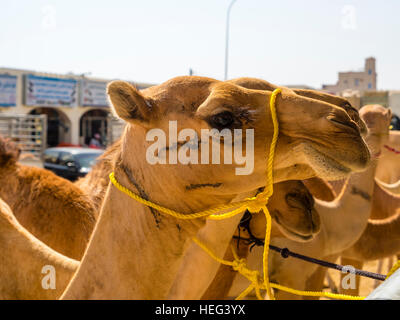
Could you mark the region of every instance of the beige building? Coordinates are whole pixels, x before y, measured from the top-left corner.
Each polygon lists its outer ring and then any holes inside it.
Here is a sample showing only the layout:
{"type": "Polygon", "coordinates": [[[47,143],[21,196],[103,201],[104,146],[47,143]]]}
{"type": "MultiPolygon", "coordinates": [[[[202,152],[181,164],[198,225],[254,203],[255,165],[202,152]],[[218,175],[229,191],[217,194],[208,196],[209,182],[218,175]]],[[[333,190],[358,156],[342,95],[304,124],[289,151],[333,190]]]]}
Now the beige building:
{"type": "MultiPolygon", "coordinates": [[[[100,133],[104,140],[107,135],[107,119],[110,113],[106,92],[106,85],[112,79],[104,79],[88,77],[82,75],[45,73],[27,70],[0,68],[0,114],[47,114],[47,146],[55,146],[61,144],[83,145],[88,143],[95,133],[100,133]]],[[[141,89],[151,86],[150,84],[132,82],[137,88],[141,89]]]]}
{"type": "Polygon", "coordinates": [[[352,90],[357,91],[361,94],[368,91],[376,91],[377,89],[376,59],[372,57],[365,59],[364,70],[358,72],[354,71],[346,72],[339,72],[338,77],[338,82],[334,85],[323,85],[321,90],[337,95],[342,95],[343,92],[347,90],[352,90]]]}
{"type": "Polygon", "coordinates": [[[389,101],[389,106],[394,114],[395,114],[400,117],[400,91],[391,91],[390,90],[388,99],[389,101]]]}

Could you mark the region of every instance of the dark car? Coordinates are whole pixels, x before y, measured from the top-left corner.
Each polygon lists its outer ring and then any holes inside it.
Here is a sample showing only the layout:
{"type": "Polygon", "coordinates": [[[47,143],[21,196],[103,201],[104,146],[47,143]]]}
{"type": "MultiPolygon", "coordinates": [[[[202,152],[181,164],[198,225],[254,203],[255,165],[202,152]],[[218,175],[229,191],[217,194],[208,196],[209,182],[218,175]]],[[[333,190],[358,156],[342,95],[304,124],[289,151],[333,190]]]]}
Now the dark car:
{"type": "Polygon", "coordinates": [[[72,181],[76,180],[79,177],[85,176],[91,169],[91,168],[95,163],[97,159],[104,151],[99,149],[70,147],[56,147],[52,148],[46,149],[44,153],[44,168],[52,171],[56,174],[72,181]]]}

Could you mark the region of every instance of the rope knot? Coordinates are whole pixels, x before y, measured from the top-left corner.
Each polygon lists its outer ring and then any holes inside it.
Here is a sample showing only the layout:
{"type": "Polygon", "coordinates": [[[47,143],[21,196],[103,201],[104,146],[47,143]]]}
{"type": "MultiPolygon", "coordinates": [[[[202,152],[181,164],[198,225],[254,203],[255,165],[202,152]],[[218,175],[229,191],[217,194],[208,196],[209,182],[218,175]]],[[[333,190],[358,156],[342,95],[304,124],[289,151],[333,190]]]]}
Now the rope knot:
{"type": "Polygon", "coordinates": [[[251,201],[247,204],[246,208],[250,213],[254,214],[258,213],[265,208],[268,202],[268,196],[267,198],[264,194],[260,194],[255,197],[250,198],[247,200],[251,201]]]}
{"type": "Polygon", "coordinates": [[[256,270],[252,270],[248,269],[246,262],[246,259],[235,259],[233,262],[232,266],[233,270],[237,271],[249,280],[254,284],[258,284],[259,285],[261,281],[260,273],[256,270]]]}
{"type": "Polygon", "coordinates": [[[241,272],[246,269],[247,269],[246,260],[242,258],[243,259],[236,259],[232,262],[232,266],[233,270],[240,272],[241,272]]]}

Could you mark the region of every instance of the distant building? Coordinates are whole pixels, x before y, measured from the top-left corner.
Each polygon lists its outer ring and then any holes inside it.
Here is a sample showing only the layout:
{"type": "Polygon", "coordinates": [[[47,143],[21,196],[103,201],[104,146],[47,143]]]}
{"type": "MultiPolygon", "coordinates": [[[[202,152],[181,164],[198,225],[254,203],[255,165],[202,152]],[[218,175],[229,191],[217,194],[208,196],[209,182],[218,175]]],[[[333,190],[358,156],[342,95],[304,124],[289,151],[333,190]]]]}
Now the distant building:
{"type": "Polygon", "coordinates": [[[390,91],[389,94],[389,106],[393,113],[397,115],[398,116],[400,116],[400,91],[390,91]]]}
{"type": "MultiPolygon", "coordinates": [[[[112,80],[88,77],[82,75],[46,73],[27,70],[0,68],[0,114],[29,114],[34,115],[47,114],[47,146],[55,146],[61,144],[83,145],[88,143],[95,133],[99,133],[103,139],[107,136],[107,119],[110,112],[106,91],[107,83],[112,80]]],[[[139,89],[147,88],[153,84],[130,82],[139,89]]]]}
{"type": "Polygon", "coordinates": [[[381,105],[386,108],[390,107],[389,102],[389,91],[372,91],[370,92],[366,92],[362,95],[361,100],[361,105],[363,106],[376,104],[381,105]]]}
{"type": "Polygon", "coordinates": [[[285,87],[293,89],[301,89],[314,90],[316,89],[312,87],[307,85],[303,85],[299,84],[301,85],[285,85],[285,87]]]}
{"type": "Polygon", "coordinates": [[[355,72],[357,71],[343,72],[339,72],[338,77],[338,82],[334,85],[323,85],[321,90],[337,95],[342,95],[342,92],[346,90],[352,90],[360,92],[362,94],[368,91],[376,91],[377,89],[376,59],[372,57],[365,59],[365,66],[363,71],[355,72]]]}

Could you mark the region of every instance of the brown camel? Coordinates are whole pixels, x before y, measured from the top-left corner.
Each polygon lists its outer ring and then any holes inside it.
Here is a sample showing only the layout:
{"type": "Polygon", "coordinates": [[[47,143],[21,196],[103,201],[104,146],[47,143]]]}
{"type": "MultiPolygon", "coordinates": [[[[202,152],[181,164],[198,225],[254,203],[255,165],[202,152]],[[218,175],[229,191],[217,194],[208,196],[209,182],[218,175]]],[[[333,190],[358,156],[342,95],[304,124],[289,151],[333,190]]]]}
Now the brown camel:
{"type": "Polygon", "coordinates": [[[35,238],[24,228],[20,224],[13,215],[9,206],[0,198],[0,279],[0,299],[54,299],[60,296],[79,264],[79,262],[61,255],[35,238]],[[42,285],[45,276],[47,275],[46,266],[54,267],[55,273],[55,289],[50,288],[46,289],[42,285]]]}
{"type": "MultiPolygon", "coordinates": [[[[293,191],[289,193],[285,196],[285,201],[275,201],[271,197],[268,207],[272,214],[275,210],[280,210],[284,209],[285,214],[292,212],[292,216],[298,210],[303,210],[312,216],[318,214],[314,208],[314,192],[318,195],[318,199],[325,201],[334,201],[334,194],[327,183],[323,183],[321,178],[310,178],[302,183],[298,181],[293,191]],[[276,209],[270,207],[271,204],[276,204],[276,209]],[[304,184],[309,187],[304,188],[304,184]]],[[[240,258],[244,259],[247,258],[251,244],[246,239],[251,239],[248,230],[252,230],[252,235],[257,238],[263,238],[264,229],[259,227],[266,223],[262,215],[258,215],[251,218],[243,219],[234,237],[231,241],[231,246],[225,251],[224,259],[229,261],[233,260],[232,246],[240,258]]],[[[221,264],[213,281],[203,295],[202,299],[206,300],[225,299],[228,295],[235,277],[236,273],[231,267],[221,264]]],[[[303,242],[311,239],[307,239],[307,237],[299,237],[298,233],[293,237],[293,233],[274,223],[271,233],[271,239],[278,237],[287,237],[291,239],[303,242]]]]}
{"type": "MultiPolygon", "coordinates": [[[[281,247],[286,247],[298,253],[321,259],[340,253],[347,248],[353,245],[361,235],[367,225],[371,207],[371,200],[374,184],[374,178],[377,161],[376,157],[365,172],[352,174],[348,180],[342,192],[336,200],[330,203],[317,201],[315,207],[321,218],[321,231],[312,241],[300,244],[287,239],[274,239],[271,243],[281,247]]],[[[272,265],[270,277],[271,281],[300,290],[308,289],[307,279],[316,271],[316,266],[299,260],[290,259],[290,261],[282,259],[278,254],[272,253],[269,261],[272,265]],[[302,270],[301,274],[297,270],[302,270]]],[[[360,110],[360,114],[367,124],[370,132],[366,138],[372,153],[377,157],[387,138],[387,133],[392,113],[380,106],[366,106],[360,110]]],[[[300,298],[278,290],[277,298],[300,298]]]]}
{"type": "MultiPolygon", "coordinates": [[[[357,242],[340,254],[342,265],[350,265],[358,269],[362,269],[364,262],[392,257],[400,252],[400,235],[399,233],[400,217],[398,212],[400,207],[400,196],[392,194],[383,188],[379,182],[375,181],[370,215],[366,228],[357,242]]],[[[358,295],[360,286],[361,277],[356,276],[356,287],[353,289],[345,289],[341,288],[341,293],[352,295],[358,295]]],[[[326,269],[321,268],[318,270],[320,281],[314,280],[313,290],[319,290],[322,288],[324,275],[326,274],[326,269]]],[[[335,255],[329,258],[334,262],[340,255],[335,255]]],[[[342,280],[346,274],[341,274],[342,280]]]]}
{"type": "MultiPolygon", "coordinates": [[[[180,211],[192,212],[231,201],[239,195],[254,192],[265,184],[265,166],[266,156],[265,147],[271,136],[271,122],[267,116],[269,112],[265,107],[272,93],[245,89],[234,85],[200,77],[180,77],[140,93],[127,83],[113,82],[109,87],[110,98],[117,114],[128,122],[122,138],[120,152],[114,163],[115,176],[125,185],[137,192],[146,190],[147,196],[155,202],[180,211]],[[244,129],[250,124],[256,130],[254,173],[244,181],[235,175],[232,165],[207,166],[161,165],[149,165],[143,160],[148,143],[144,143],[146,132],[151,128],[167,129],[168,120],[177,120],[192,128],[207,128],[224,123],[223,128],[240,125],[244,129]],[[250,121],[238,119],[236,115],[238,110],[250,121]],[[158,181],[168,181],[170,185],[153,183],[156,176],[158,181]],[[194,185],[203,187],[190,188],[194,185]]],[[[131,199],[113,187],[109,187],[101,209],[100,218],[78,271],[64,294],[64,298],[159,298],[166,297],[191,238],[205,222],[202,218],[195,221],[178,221],[173,218],[150,214],[149,209],[131,199]],[[139,227],[141,232],[131,232],[139,227]],[[158,272],[163,268],[170,272],[158,272]],[[147,241],[151,233],[151,242],[147,241]]],[[[357,126],[342,109],[330,104],[297,95],[285,88],[277,100],[277,109],[281,130],[276,152],[274,175],[277,182],[286,180],[312,177],[317,173],[326,178],[343,177],[352,171],[364,169],[369,160],[369,153],[362,140],[357,126]],[[296,110],[305,120],[300,127],[298,121],[291,116],[296,110]],[[322,139],[324,143],[313,143],[322,139]],[[289,150],[293,156],[287,157],[289,150]],[[306,125],[309,120],[313,125],[306,125]]]]}
{"type": "MultiPolygon", "coordinates": [[[[193,244],[189,250],[182,265],[181,270],[170,291],[168,298],[172,299],[193,298],[200,296],[203,291],[207,288],[206,284],[211,282],[218,270],[217,269],[218,264],[201,249],[197,245],[193,244]],[[196,272],[196,279],[201,279],[201,281],[191,282],[189,286],[181,286],[183,280],[190,276],[192,272],[196,272]],[[203,267],[200,271],[196,271],[197,267],[201,261],[203,267]]],[[[205,228],[202,229],[198,237],[204,242],[215,248],[214,253],[220,256],[229,248],[229,244],[239,221],[240,217],[238,217],[222,223],[208,222],[205,228]],[[220,228],[223,223],[225,232],[222,239],[220,235],[220,228]]],[[[335,104],[346,110],[351,118],[360,125],[362,131],[364,132],[366,127],[359,117],[357,111],[354,111],[344,99],[321,93],[312,91],[299,90],[303,96],[311,96],[323,101],[335,104]]],[[[252,78],[237,78],[228,82],[250,89],[261,90],[275,90],[277,87],[263,80],[252,78]]],[[[291,237],[301,237],[305,235],[292,234],[291,237]]],[[[314,234],[307,233],[308,238],[314,234]]],[[[314,181],[309,181],[311,187],[314,181]]],[[[285,228],[283,223],[279,226],[285,228]]],[[[275,221],[283,222],[280,220],[275,221]]]]}
{"type": "MultiPolygon", "coordinates": [[[[377,178],[376,177],[376,182],[380,185],[386,190],[394,194],[400,194],[400,180],[394,183],[389,184],[384,182],[383,182],[377,178]]],[[[400,158],[399,159],[400,161],[400,158]]]]}
{"type": "Polygon", "coordinates": [[[78,187],[85,192],[90,199],[96,210],[96,218],[97,220],[101,205],[106,193],[109,182],[109,174],[112,170],[113,166],[112,161],[115,156],[121,148],[121,139],[117,139],[110,147],[108,147],[105,151],[98,159],[96,163],[91,170],[86,176],[79,179],[74,183],[78,187]]]}
{"type": "MultiPolygon", "coordinates": [[[[311,195],[301,181],[288,181],[275,184],[273,196],[268,200],[268,208],[272,217],[276,222],[276,228],[282,229],[285,234],[292,239],[303,241],[310,239],[319,232],[319,219],[318,215],[313,208],[313,200],[311,195]]],[[[168,295],[168,299],[197,299],[203,295],[208,286],[218,274],[218,268],[221,268],[220,264],[209,257],[207,253],[200,249],[196,244],[192,244],[184,258],[181,268],[168,295]],[[189,287],[181,285],[185,278],[190,278],[192,274],[196,274],[196,279],[191,282],[189,287]],[[199,270],[198,265],[202,264],[202,268],[199,270]]],[[[233,233],[239,224],[240,217],[223,221],[222,226],[220,221],[207,221],[206,226],[198,233],[197,237],[211,248],[213,248],[213,252],[219,256],[223,256],[232,238],[233,233]]],[[[275,237],[276,231],[274,227],[270,236],[275,237]]],[[[264,217],[262,213],[256,217],[264,217]]]]}
{"type": "Polygon", "coordinates": [[[398,152],[400,149],[400,131],[390,131],[389,139],[382,151],[382,153],[379,164],[377,170],[376,178],[380,181],[387,184],[392,184],[397,183],[400,179],[400,167],[398,164],[400,159],[400,155],[398,152]]]}
{"type": "MultiPolygon", "coordinates": [[[[127,83],[115,82],[109,86],[111,99],[118,114],[130,123],[126,128],[118,155],[113,162],[114,170],[122,183],[143,194],[143,190],[154,190],[150,196],[152,200],[181,211],[194,211],[221,203],[228,202],[242,194],[255,191],[264,184],[265,156],[265,145],[271,137],[271,122],[266,116],[265,106],[272,92],[256,92],[210,79],[194,77],[184,77],[172,80],[162,85],[145,90],[142,95],[127,83]],[[244,107],[248,109],[253,128],[257,129],[255,171],[246,183],[238,185],[232,166],[223,165],[214,170],[212,166],[198,167],[194,175],[183,173],[189,167],[180,165],[160,171],[160,166],[149,166],[143,159],[145,144],[144,135],[150,127],[166,127],[166,119],[177,119],[194,126],[204,127],[230,119],[235,120],[235,112],[244,107]],[[156,176],[159,181],[174,181],[167,190],[174,190],[176,198],[172,199],[164,186],[155,184],[147,176],[156,176]],[[202,188],[185,188],[194,185],[198,186],[199,178],[211,177],[223,180],[222,186],[203,181],[202,188]],[[129,175],[131,164],[140,175],[134,180],[129,175]],[[232,109],[224,110],[219,107],[230,105],[232,109]],[[185,179],[176,182],[178,174],[185,179]],[[163,113],[162,119],[156,116],[163,113]]],[[[109,187],[102,209],[99,222],[77,274],[65,294],[65,298],[122,297],[164,297],[178,269],[180,259],[190,239],[205,222],[201,219],[194,222],[178,221],[172,218],[149,215],[150,211],[119,192],[114,187],[109,187]],[[162,275],[157,271],[164,265],[170,272],[162,275]],[[154,236],[151,243],[143,239],[150,232],[154,236]],[[153,287],[155,276],[160,276],[155,289],[153,287]],[[140,233],[132,233],[138,226],[142,227],[140,233]],[[128,260],[129,254],[135,253],[134,257],[128,260]]],[[[369,153],[360,136],[359,130],[344,111],[330,104],[299,96],[285,89],[278,99],[278,116],[281,126],[281,136],[278,143],[274,172],[277,181],[310,177],[317,173],[329,178],[344,176],[353,170],[361,170],[368,163],[369,153]],[[299,127],[296,121],[290,115],[294,110],[299,111],[307,124],[309,120],[314,126],[299,127]],[[335,146],[335,153],[325,145],[328,141],[335,146]],[[295,156],[287,159],[288,148],[295,156]],[[332,133],[340,136],[332,139],[332,133]],[[322,128],[329,133],[323,135],[322,128]]],[[[236,122],[245,127],[245,122],[236,122]]]]}
{"type": "MultiPolygon", "coordinates": [[[[203,291],[207,288],[206,283],[210,284],[217,272],[217,268],[218,264],[201,249],[197,245],[193,244],[189,250],[182,265],[181,270],[173,285],[168,298],[172,299],[193,298],[200,296],[203,291]],[[201,279],[201,281],[191,282],[189,286],[181,286],[182,281],[191,275],[194,272],[196,272],[196,279],[201,279]],[[196,270],[200,261],[203,266],[201,272],[196,270]]],[[[223,223],[208,222],[205,228],[200,231],[199,238],[204,242],[215,248],[214,253],[220,256],[229,249],[229,244],[241,217],[237,217],[223,223]],[[224,225],[224,236],[222,239],[220,229],[222,224],[224,225]]],[[[366,131],[365,125],[360,119],[357,111],[353,110],[346,100],[329,95],[313,91],[295,90],[295,92],[300,91],[301,95],[314,97],[320,100],[334,104],[344,109],[355,122],[360,125],[363,132],[366,131]]],[[[253,78],[240,78],[228,81],[248,89],[261,90],[275,90],[277,87],[264,80],[253,78]]],[[[291,234],[289,229],[286,234],[290,237],[302,237],[305,235],[291,234]]],[[[313,188],[313,179],[307,183],[313,188]]],[[[311,238],[313,234],[308,233],[306,237],[311,238]]],[[[314,182],[318,184],[317,178],[313,178],[314,182]]],[[[287,230],[282,223],[280,227],[287,230]]],[[[274,221],[282,222],[282,219],[274,221]]]]}
{"type": "Polygon", "coordinates": [[[18,163],[19,151],[17,146],[10,140],[0,137],[0,196],[11,208],[19,222],[36,237],[61,254],[78,260],[82,257],[95,223],[94,215],[95,209],[90,200],[81,190],[70,182],[44,169],[25,166],[18,163]]]}
{"type": "MultiPolygon", "coordinates": [[[[342,263],[353,266],[357,268],[362,269],[364,262],[375,260],[382,259],[396,255],[400,252],[400,196],[391,193],[385,190],[377,183],[374,189],[374,195],[372,201],[372,206],[371,215],[366,228],[361,236],[356,243],[341,254],[342,263]]],[[[342,291],[350,294],[358,294],[359,289],[360,277],[356,277],[356,288],[342,291]]]]}
{"type": "MultiPolygon", "coordinates": [[[[13,247],[12,254],[7,250],[2,250],[3,258],[0,267],[1,274],[0,279],[1,292],[0,299],[58,299],[68,284],[80,262],[62,256],[51,249],[46,254],[47,246],[35,238],[24,228],[17,222],[8,206],[0,198],[0,234],[5,236],[0,238],[0,248],[7,248],[10,239],[19,239],[13,247]],[[45,276],[41,273],[41,269],[47,265],[54,266],[56,273],[56,286],[57,290],[44,290],[41,285],[41,279],[45,276]],[[23,267],[19,268],[10,267],[16,265],[23,267]],[[28,266],[24,261],[29,261],[28,266]],[[30,286],[34,282],[36,286],[30,286]],[[67,260],[63,261],[62,257],[67,260]]],[[[311,202],[307,200],[303,197],[307,190],[298,183],[294,181],[289,181],[275,184],[274,189],[275,191],[270,200],[268,207],[271,212],[279,210],[284,221],[289,220],[288,224],[295,223],[294,228],[298,227],[299,232],[303,231],[312,224],[309,207],[311,202]],[[286,203],[286,207],[282,208],[282,203],[286,203]],[[305,209],[301,209],[303,205],[305,209]]]]}

